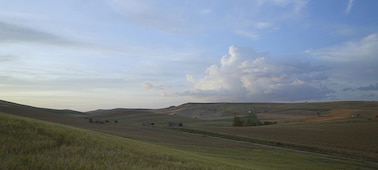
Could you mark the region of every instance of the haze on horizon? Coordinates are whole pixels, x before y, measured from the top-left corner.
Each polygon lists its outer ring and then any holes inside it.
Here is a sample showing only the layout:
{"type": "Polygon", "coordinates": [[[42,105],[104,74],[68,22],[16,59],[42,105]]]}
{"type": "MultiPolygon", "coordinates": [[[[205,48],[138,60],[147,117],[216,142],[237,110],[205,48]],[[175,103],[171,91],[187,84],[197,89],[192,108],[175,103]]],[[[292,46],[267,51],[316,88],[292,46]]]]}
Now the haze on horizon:
{"type": "Polygon", "coordinates": [[[0,0],[0,99],[41,107],[77,109],[82,111],[119,107],[158,108],[190,102],[291,102],[347,100],[378,100],[378,13],[376,9],[378,1],[374,0],[221,0],[214,1],[186,0],[70,0],[62,1],[40,0],[33,1],[21,0],[0,0]]]}

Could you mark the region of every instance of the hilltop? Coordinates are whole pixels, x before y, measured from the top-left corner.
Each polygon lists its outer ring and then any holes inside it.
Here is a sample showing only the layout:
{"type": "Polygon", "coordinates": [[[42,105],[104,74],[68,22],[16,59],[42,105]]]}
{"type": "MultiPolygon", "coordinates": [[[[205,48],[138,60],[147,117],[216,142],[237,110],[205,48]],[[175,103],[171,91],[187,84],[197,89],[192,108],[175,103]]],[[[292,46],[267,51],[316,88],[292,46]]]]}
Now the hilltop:
{"type": "Polygon", "coordinates": [[[348,119],[355,115],[359,115],[359,118],[374,119],[378,114],[378,102],[360,101],[340,101],[338,102],[292,103],[187,103],[182,105],[156,110],[155,113],[163,114],[176,115],[200,119],[209,120],[225,119],[234,117],[235,116],[245,116],[251,113],[255,114],[262,120],[278,121],[282,122],[289,121],[324,121],[348,119]]]}
{"type": "Polygon", "coordinates": [[[53,119],[60,116],[66,117],[71,116],[86,117],[84,116],[105,117],[117,117],[127,115],[127,113],[149,113],[163,115],[179,116],[203,120],[219,120],[230,119],[236,116],[245,116],[251,113],[256,114],[260,120],[265,120],[282,122],[295,121],[326,121],[351,119],[351,117],[356,116],[361,119],[375,119],[378,114],[378,102],[372,101],[349,101],[327,102],[317,102],[311,103],[307,102],[301,103],[187,103],[177,106],[172,106],[160,109],[130,109],[126,108],[108,109],[102,109],[86,112],[82,112],[66,109],[61,110],[46,108],[41,108],[19,104],[11,102],[0,100],[0,111],[28,117],[36,118],[53,119]]]}

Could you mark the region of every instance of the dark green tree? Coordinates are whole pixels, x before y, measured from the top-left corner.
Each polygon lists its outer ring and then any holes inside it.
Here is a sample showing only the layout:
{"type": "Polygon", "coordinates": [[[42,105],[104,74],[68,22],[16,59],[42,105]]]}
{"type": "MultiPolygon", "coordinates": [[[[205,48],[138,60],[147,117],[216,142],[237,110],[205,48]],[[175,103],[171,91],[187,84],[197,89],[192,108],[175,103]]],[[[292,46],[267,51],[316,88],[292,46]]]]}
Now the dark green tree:
{"type": "Polygon", "coordinates": [[[240,117],[235,116],[233,120],[233,126],[235,126],[239,127],[243,126],[244,122],[243,121],[240,117]]]}

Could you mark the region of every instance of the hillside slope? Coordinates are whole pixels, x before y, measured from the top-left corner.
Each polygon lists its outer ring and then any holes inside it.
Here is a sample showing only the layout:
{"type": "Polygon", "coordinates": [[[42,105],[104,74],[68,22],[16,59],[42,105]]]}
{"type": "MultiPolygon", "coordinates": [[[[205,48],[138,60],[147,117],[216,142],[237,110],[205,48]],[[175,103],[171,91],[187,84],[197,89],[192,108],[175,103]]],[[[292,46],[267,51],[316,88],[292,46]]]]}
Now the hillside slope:
{"type": "Polygon", "coordinates": [[[0,169],[210,169],[245,169],[246,167],[219,161],[190,153],[125,138],[70,127],[41,121],[18,117],[0,113],[0,169]]]}
{"type": "Polygon", "coordinates": [[[208,120],[224,119],[231,118],[234,116],[240,116],[247,115],[251,113],[255,114],[262,120],[279,121],[283,122],[288,121],[303,121],[310,120],[319,121],[336,120],[347,119],[354,115],[358,115],[362,118],[369,119],[374,119],[378,114],[378,102],[360,101],[340,101],[338,102],[298,103],[188,103],[175,107],[171,107],[163,109],[155,110],[156,113],[163,114],[176,115],[208,120]]]}
{"type": "Polygon", "coordinates": [[[343,160],[322,155],[318,155],[271,148],[260,147],[256,147],[249,149],[220,147],[199,147],[178,145],[154,144],[115,136],[108,134],[95,132],[52,123],[0,113],[0,169],[89,169],[93,170],[100,169],[219,169],[303,169],[375,169],[378,167],[374,164],[366,164],[362,162],[350,160],[343,160]]]}
{"type": "Polygon", "coordinates": [[[84,113],[72,110],[67,110],[69,109],[63,110],[41,108],[25,105],[6,101],[0,100],[0,112],[12,114],[21,116],[43,120],[55,122],[64,121],[64,120],[71,121],[75,119],[74,117],[85,115],[84,113]]]}

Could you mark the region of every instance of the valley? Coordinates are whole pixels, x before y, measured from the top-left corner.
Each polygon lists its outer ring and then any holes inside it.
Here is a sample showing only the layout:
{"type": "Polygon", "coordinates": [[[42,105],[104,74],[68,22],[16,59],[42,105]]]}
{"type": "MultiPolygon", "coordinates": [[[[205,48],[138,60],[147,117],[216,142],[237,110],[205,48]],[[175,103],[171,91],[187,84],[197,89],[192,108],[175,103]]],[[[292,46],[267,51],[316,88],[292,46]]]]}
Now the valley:
{"type": "Polygon", "coordinates": [[[7,114],[35,119],[105,134],[133,140],[200,155],[214,159],[218,159],[243,165],[241,169],[274,169],[278,168],[289,169],[318,169],[327,168],[335,165],[342,169],[374,169],[378,167],[378,149],[376,143],[378,139],[378,134],[374,133],[378,128],[378,102],[334,102],[312,103],[191,103],[160,109],[123,109],[99,110],[83,113],[70,110],[59,110],[39,108],[9,102],[0,101],[0,112],[7,114]],[[278,124],[256,126],[238,127],[232,127],[233,116],[247,116],[254,113],[260,121],[274,121],[278,124]],[[171,127],[169,122],[181,123],[183,125],[171,127]],[[90,119],[104,122],[102,123],[90,123],[90,119]],[[301,162],[300,166],[296,165],[301,162]]]}

